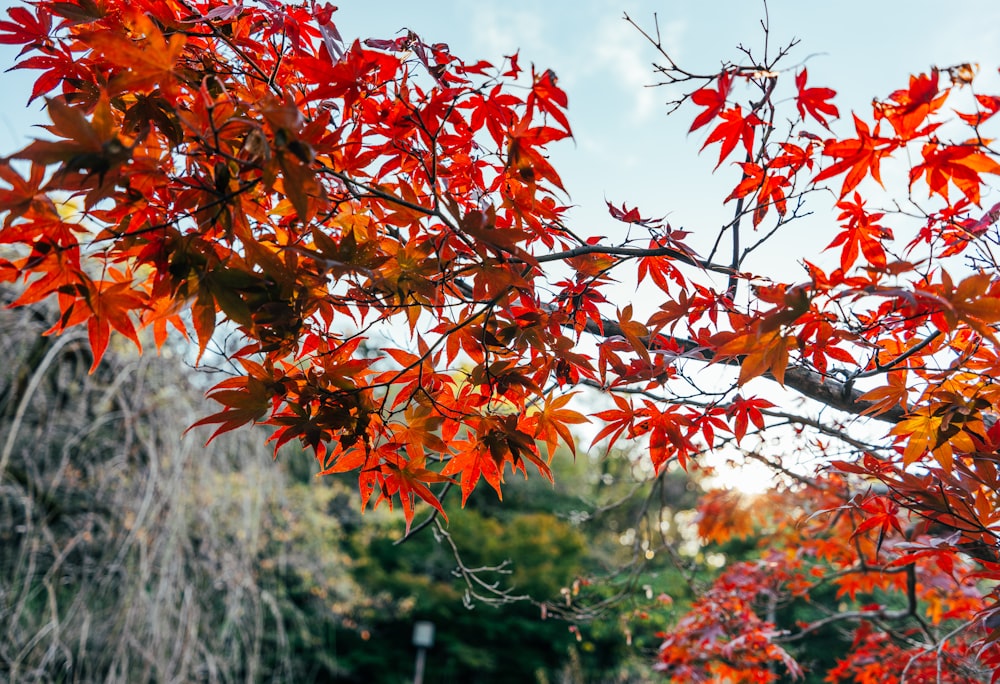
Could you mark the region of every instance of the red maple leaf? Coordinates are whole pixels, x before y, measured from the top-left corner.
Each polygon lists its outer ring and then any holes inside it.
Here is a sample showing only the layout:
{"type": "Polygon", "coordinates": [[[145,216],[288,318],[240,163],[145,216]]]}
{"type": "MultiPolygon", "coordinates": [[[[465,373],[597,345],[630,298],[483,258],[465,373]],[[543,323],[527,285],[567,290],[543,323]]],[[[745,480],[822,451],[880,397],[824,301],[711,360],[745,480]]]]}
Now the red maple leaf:
{"type": "Polygon", "coordinates": [[[947,201],[949,182],[953,183],[971,201],[978,205],[980,201],[980,189],[982,185],[981,173],[1000,174],[1000,163],[980,151],[978,143],[971,141],[964,145],[941,145],[935,142],[927,143],[924,147],[922,153],[924,161],[913,168],[910,174],[910,186],[923,175],[929,188],[930,194],[937,194],[947,201]]]}
{"type": "Polygon", "coordinates": [[[795,82],[798,92],[796,99],[797,107],[800,117],[804,120],[807,113],[829,130],[829,126],[825,115],[835,118],[839,118],[839,112],[836,106],[828,101],[837,94],[834,90],[827,88],[806,88],[807,71],[804,67],[801,72],[796,75],[795,82]]]}
{"type": "Polygon", "coordinates": [[[976,99],[982,109],[972,114],[968,114],[960,112],[956,112],[963,120],[971,126],[977,126],[991,118],[1000,110],[1000,97],[980,94],[976,94],[976,99]]]}
{"type": "Polygon", "coordinates": [[[867,123],[854,114],[855,125],[859,138],[849,139],[830,139],[826,141],[822,154],[837,160],[821,172],[813,179],[814,183],[846,173],[840,193],[841,198],[852,190],[869,174],[881,184],[880,169],[881,160],[895,150],[900,145],[896,141],[879,137],[877,130],[873,134],[867,123]]]}
{"type": "Polygon", "coordinates": [[[880,213],[869,213],[865,211],[861,197],[855,193],[853,202],[849,201],[841,202],[836,206],[843,211],[837,218],[842,221],[847,219],[847,224],[844,229],[825,249],[830,249],[843,245],[840,264],[842,271],[846,272],[855,262],[860,251],[871,266],[882,268],[886,266],[886,255],[882,243],[883,238],[891,237],[891,233],[876,222],[884,215],[880,213]]]}
{"type": "Polygon", "coordinates": [[[901,89],[892,93],[886,102],[878,102],[873,105],[877,118],[887,118],[899,138],[906,141],[927,133],[940,124],[932,124],[928,127],[920,128],[931,114],[941,107],[948,95],[948,91],[941,93],[938,86],[939,72],[935,67],[930,74],[911,75],[909,89],[901,89]]]}
{"type": "Polygon", "coordinates": [[[19,55],[38,46],[49,43],[49,33],[52,27],[51,15],[44,7],[37,9],[37,15],[33,15],[26,7],[16,6],[6,10],[11,21],[0,21],[0,44],[24,45],[19,55]]]}
{"type": "Polygon", "coordinates": [[[713,142],[721,142],[719,161],[716,167],[733,151],[738,141],[742,141],[748,155],[752,153],[756,127],[765,124],[755,113],[750,112],[744,117],[741,106],[737,105],[719,114],[723,121],[709,135],[701,149],[703,149],[713,142]]]}
{"type": "Polygon", "coordinates": [[[690,97],[695,104],[707,108],[696,117],[688,132],[692,132],[706,125],[714,118],[720,114],[725,107],[727,97],[732,85],[731,74],[725,72],[717,78],[717,88],[713,89],[706,86],[692,93],[690,97]]]}

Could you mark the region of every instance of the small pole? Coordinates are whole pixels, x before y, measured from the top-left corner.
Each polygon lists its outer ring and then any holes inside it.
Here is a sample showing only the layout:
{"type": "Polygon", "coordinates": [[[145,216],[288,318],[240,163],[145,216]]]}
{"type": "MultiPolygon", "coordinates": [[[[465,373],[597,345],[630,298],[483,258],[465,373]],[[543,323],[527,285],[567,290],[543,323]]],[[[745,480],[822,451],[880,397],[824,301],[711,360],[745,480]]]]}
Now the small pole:
{"type": "Polygon", "coordinates": [[[427,621],[419,621],[414,624],[412,639],[413,644],[417,649],[415,667],[414,684],[423,684],[427,649],[433,647],[435,634],[435,627],[434,623],[427,621]]]}
{"type": "Polygon", "coordinates": [[[414,684],[423,684],[427,649],[423,648],[418,648],[416,657],[414,681],[414,684]]]}

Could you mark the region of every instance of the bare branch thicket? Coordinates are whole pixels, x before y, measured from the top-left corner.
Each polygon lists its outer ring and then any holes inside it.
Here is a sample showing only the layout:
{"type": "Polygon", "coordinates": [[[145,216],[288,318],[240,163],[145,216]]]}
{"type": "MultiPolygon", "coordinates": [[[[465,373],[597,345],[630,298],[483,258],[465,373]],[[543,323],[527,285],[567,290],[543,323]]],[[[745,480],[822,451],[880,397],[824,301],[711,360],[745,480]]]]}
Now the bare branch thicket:
{"type": "Polygon", "coordinates": [[[352,592],[345,562],[331,549],[321,567],[314,564],[324,555],[296,548],[278,538],[292,525],[286,470],[274,467],[261,435],[246,430],[203,447],[204,434],[183,433],[206,408],[196,405],[201,392],[188,385],[180,352],[165,348],[162,355],[110,354],[93,375],[84,333],[42,338],[52,312],[38,308],[13,311],[0,308],[0,350],[6,362],[0,368],[0,446],[4,465],[0,481],[0,680],[21,682],[252,681],[291,681],[294,675],[286,626],[295,623],[294,607],[277,595],[276,581],[282,574],[311,573],[315,581],[330,588],[331,600],[349,605],[352,592]]]}

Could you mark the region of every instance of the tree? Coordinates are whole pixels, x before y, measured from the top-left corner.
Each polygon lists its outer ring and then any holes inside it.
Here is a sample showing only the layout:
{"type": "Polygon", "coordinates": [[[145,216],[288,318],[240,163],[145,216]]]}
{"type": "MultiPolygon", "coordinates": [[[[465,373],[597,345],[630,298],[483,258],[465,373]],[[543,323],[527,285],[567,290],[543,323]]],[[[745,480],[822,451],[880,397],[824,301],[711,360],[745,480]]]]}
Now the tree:
{"type": "MultiPolygon", "coordinates": [[[[323,510],[330,500],[352,495],[348,486],[312,487],[291,484],[283,471],[268,467],[262,438],[251,431],[226,435],[207,454],[195,436],[177,437],[204,409],[191,375],[168,349],[161,359],[112,350],[93,374],[86,373],[93,361],[82,329],[60,337],[40,335],[58,319],[55,306],[35,305],[0,311],[1,343],[7,362],[0,373],[0,414],[5,472],[0,495],[0,677],[11,682],[108,681],[318,681],[341,668],[342,653],[328,648],[317,658],[323,627],[336,624],[365,600],[363,590],[350,580],[350,559],[337,549],[343,528],[323,510]]],[[[0,287],[0,295],[7,304],[16,296],[9,285],[0,287]]]]}
{"type": "MultiPolygon", "coordinates": [[[[567,224],[564,192],[545,149],[571,136],[566,97],[551,70],[522,69],[515,54],[501,63],[466,62],[416,35],[343,44],[328,4],[222,4],[189,0],[42,0],[9,10],[0,40],[25,46],[17,67],[40,70],[31,99],[46,96],[52,139],[34,141],[0,165],[1,242],[9,246],[0,279],[25,282],[18,306],[54,297],[62,313],[51,334],[86,324],[96,369],[114,330],[138,346],[142,327],[162,346],[170,329],[196,337],[199,357],[233,373],[209,393],[222,409],[195,424],[217,426],[216,435],[256,421],[272,426],[274,447],[298,440],[314,452],[321,474],[358,472],[362,503],[400,505],[409,525],[420,501],[444,516],[443,494],[457,484],[464,503],[482,479],[500,495],[507,470],[550,476],[549,459],[561,442],[575,450],[574,427],[588,420],[574,396],[594,388],[607,397],[593,442],[644,439],[655,471],[695,464],[706,450],[732,449],[770,463],[780,476],[771,553],[727,569],[663,644],[661,667],[686,681],[717,677],[768,682],[800,668],[783,644],[831,624],[850,626],[852,646],[827,680],[971,680],[1000,669],[997,530],[996,325],[1000,318],[996,220],[987,180],[1000,169],[989,135],[1000,98],[976,92],[972,64],[933,69],[843,122],[832,90],[812,84],[805,66],[786,66],[790,45],[703,74],[674,63],[654,31],[645,34],[663,61],[659,75],[685,92],[673,105],[694,108],[693,131],[741,176],[726,198],[734,214],[708,244],[629,205],[608,202],[609,215],[629,228],[621,240],[583,235],[567,224]],[[755,263],[808,209],[828,209],[826,250],[801,256],[799,279],[782,282],[754,274],[755,263]],[[846,597],[874,600],[782,631],[774,626],[784,600],[807,598],[832,581],[846,597]],[[814,473],[791,466],[759,440],[774,434],[823,458],[814,473]],[[614,305],[612,289],[628,273],[659,303],[654,312],[614,305]],[[84,202],[80,215],[60,213],[60,201],[70,195],[84,202]],[[209,347],[215,332],[235,333],[236,347],[209,347]]],[[[709,496],[702,506],[706,537],[728,534],[725,497],[709,496]]]]}

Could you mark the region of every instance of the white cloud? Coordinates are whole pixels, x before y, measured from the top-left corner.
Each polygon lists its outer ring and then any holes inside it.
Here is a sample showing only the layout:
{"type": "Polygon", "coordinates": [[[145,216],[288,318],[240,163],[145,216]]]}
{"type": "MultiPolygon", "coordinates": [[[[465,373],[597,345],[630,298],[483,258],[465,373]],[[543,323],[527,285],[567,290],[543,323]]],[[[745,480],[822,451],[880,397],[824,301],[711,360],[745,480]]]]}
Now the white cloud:
{"type": "MultiPolygon", "coordinates": [[[[598,38],[594,42],[595,47],[596,68],[609,72],[622,94],[632,104],[629,119],[632,123],[646,122],[655,113],[662,110],[663,89],[650,87],[655,81],[652,65],[656,55],[655,48],[630,24],[620,19],[614,22],[602,22],[598,38]]],[[[661,37],[674,58],[678,59],[680,40],[683,29],[683,22],[669,22],[661,25],[661,37]]]]}
{"type": "Polygon", "coordinates": [[[493,57],[501,55],[511,55],[519,50],[525,54],[530,54],[532,60],[537,61],[541,54],[550,52],[548,48],[551,42],[545,39],[544,15],[536,10],[526,9],[520,10],[500,4],[478,3],[469,24],[474,31],[480,54],[493,57]]]}

